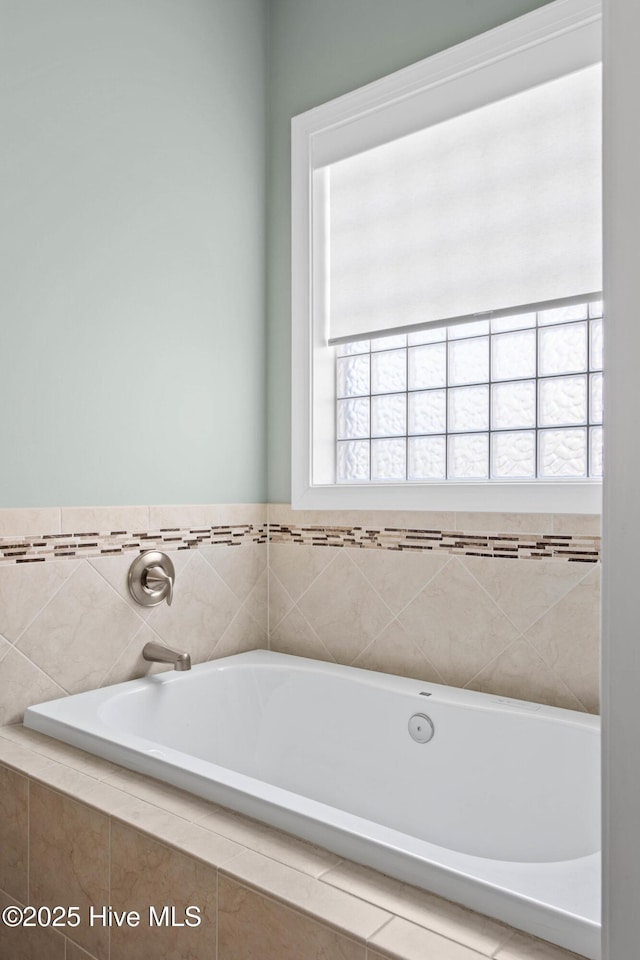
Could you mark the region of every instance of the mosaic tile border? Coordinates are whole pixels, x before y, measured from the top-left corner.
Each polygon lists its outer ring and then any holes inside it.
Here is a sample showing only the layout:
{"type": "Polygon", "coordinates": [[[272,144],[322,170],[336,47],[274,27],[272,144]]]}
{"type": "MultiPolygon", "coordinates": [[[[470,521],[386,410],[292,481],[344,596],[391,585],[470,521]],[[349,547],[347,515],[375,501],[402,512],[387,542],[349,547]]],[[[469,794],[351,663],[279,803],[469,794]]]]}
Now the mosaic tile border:
{"type": "Polygon", "coordinates": [[[245,543],[267,543],[267,524],[257,525],[249,523],[214,526],[198,526],[190,528],[162,528],[158,530],[130,532],[122,530],[106,532],[89,532],[65,534],[48,534],[41,537],[9,538],[0,538],[0,563],[31,563],[64,558],[90,558],[104,556],[114,556],[130,553],[139,553],[149,550],[191,550],[203,545],[239,546],[245,543]]]}
{"type": "Polygon", "coordinates": [[[548,534],[535,534],[469,533],[445,530],[333,526],[293,525],[270,523],[269,528],[269,543],[298,543],[304,545],[425,552],[434,551],[460,555],[508,559],[561,559],[566,561],[596,563],[600,558],[601,537],[548,534]]]}
{"type": "Polygon", "coordinates": [[[429,529],[362,526],[297,525],[274,523],[254,523],[210,526],[201,525],[188,528],[162,528],[158,530],[130,532],[123,530],[104,532],[49,534],[40,537],[0,538],[0,565],[34,563],[61,558],[87,558],[137,553],[147,550],[191,550],[203,545],[237,546],[248,543],[291,543],[309,546],[424,552],[434,551],[467,556],[477,556],[498,559],[557,559],[573,562],[595,563],[600,560],[601,537],[551,534],[465,533],[461,531],[429,529]]]}

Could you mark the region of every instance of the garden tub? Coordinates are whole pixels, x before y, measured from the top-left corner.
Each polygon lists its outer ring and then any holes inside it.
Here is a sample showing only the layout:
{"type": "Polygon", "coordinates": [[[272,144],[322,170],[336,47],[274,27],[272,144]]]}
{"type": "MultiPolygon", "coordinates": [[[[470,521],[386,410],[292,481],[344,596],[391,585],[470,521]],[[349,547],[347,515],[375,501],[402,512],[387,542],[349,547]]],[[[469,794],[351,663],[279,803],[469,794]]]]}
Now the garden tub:
{"type": "Polygon", "coordinates": [[[253,651],[198,665],[189,672],[160,674],[30,707],[24,716],[26,726],[260,820],[408,883],[414,884],[590,958],[600,960],[600,821],[599,720],[592,715],[266,651],[253,651]]]}

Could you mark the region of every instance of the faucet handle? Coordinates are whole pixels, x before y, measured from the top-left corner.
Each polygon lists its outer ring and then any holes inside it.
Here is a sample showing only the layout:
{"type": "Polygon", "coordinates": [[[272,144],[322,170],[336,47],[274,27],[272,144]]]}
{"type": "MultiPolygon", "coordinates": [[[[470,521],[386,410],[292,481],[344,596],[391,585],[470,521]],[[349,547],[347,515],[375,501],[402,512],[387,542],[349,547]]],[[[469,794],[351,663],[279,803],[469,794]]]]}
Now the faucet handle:
{"type": "Polygon", "coordinates": [[[169,556],[157,551],[147,551],[136,557],[129,570],[128,579],[129,590],[134,599],[143,606],[154,606],[166,599],[169,606],[172,602],[175,577],[175,568],[169,556]]]}
{"type": "Polygon", "coordinates": [[[157,590],[163,586],[166,587],[165,592],[168,606],[171,606],[173,595],[173,589],[174,577],[169,573],[160,565],[154,565],[147,568],[146,576],[144,579],[146,584],[151,591],[157,590]]]}

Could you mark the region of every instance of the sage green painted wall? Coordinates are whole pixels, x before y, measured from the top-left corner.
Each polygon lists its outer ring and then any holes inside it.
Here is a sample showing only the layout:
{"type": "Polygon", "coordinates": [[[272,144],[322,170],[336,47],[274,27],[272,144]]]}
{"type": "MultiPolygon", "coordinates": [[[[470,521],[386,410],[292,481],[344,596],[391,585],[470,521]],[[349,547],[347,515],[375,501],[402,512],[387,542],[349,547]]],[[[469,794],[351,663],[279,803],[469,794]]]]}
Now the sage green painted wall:
{"type": "Polygon", "coordinates": [[[546,0],[364,0],[270,0],[269,96],[268,262],[268,493],[270,502],[286,502],[290,500],[290,346],[290,117],[545,4],[546,0]]]}
{"type": "Polygon", "coordinates": [[[0,506],[261,501],[265,497],[264,225],[266,5],[259,0],[0,0],[0,360],[0,506]]]}
{"type": "Polygon", "coordinates": [[[0,123],[3,134],[0,179],[0,507],[103,504],[287,500],[290,489],[290,116],[544,4],[541,0],[249,0],[0,0],[0,123]],[[265,250],[267,259],[268,345],[265,341],[265,250]],[[269,151],[265,150],[265,116],[268,123],[269,151]],[[265,98],[267,34],[269,69],[265,98]]]}

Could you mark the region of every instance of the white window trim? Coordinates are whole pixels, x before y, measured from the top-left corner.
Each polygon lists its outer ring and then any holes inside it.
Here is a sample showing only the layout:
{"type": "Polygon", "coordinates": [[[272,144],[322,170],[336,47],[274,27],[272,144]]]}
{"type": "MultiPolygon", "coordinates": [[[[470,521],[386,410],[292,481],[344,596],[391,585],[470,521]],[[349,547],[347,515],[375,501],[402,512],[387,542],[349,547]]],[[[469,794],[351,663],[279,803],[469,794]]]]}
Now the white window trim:
{"type": "Polygon", "coordinates": [[[334,471],[334,352],[326,344],[321,253],[322,224],[313,221],[313,167],[348,154],[355,141],[361,149],[379,142],[382,128],[387,139],[391,113],[401,117],[402,131],[424,124],[424,103],[450,116],[462,88],[473,88],[482,102],[492,99],[490,72],[482,69],[521,53],[514,67],[525,88],[528,84],[526,62],[540,72],[540,43],[560,43],[568,70],[588,65],[600,59],[601,0],[556,0],[542,8],[298,116],[292,119],[292,507],[302,509],[415,509],[419,510],[600,513],[602,485],[598,480],[563,481],[461,482],[335,484],[327,481],[334,471]]]}

